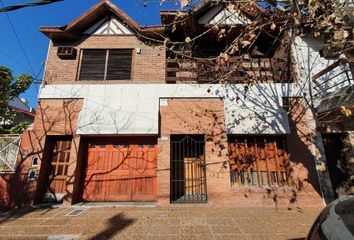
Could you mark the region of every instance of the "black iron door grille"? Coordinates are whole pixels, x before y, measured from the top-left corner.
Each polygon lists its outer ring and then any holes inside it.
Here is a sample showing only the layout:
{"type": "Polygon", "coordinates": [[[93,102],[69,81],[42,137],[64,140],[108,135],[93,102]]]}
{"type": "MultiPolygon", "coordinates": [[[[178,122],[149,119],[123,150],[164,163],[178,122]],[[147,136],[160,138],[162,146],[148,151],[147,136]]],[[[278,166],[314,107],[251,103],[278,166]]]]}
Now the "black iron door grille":
{"type": "Polygon", "coordinates": [[[171,194],[170,198],[172,203],[203,203],[207,202],[206,176],[205,153],[205,144],[203,135],[173,135],[171,138],[171,194]]]}

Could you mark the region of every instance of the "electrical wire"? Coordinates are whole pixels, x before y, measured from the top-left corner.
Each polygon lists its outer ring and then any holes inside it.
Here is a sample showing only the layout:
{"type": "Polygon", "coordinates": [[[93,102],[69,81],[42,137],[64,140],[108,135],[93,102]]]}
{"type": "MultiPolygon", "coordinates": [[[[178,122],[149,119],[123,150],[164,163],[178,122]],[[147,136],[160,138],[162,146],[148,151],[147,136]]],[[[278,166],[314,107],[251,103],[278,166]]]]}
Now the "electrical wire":
{"type": "Polygon", "coordinates": [[[22,68],[26,71],[32,72],[31,71],[28,67],[17,61],[13,58],[4,52],[0,50],[0,55],[4,55],[3,56],[11,61],[15,64],[22,68]]]}
{"type": "MultiPolygon", "coordinates": [[[[13,24],[7,12],[5,12],[6,18],[7,16],[8,21],[10,24],[12,30],[18,43],[22,53],[24,56],[24,57],[28,64],[32,74],[35,75],[35,72],[31,64],[27,54],[26,53],[22,44],[19,37],[13,24]]],[[[0,0],[0,4],[3,6],[4,6],[3,2],[4,1],[0,0]]]]}
{"type": "Polygon", "coordinates": [[[57,2],[60,2],[64,0],[39,0],[39,1],[27,3],[26,4],[22,4],[10,6],[5,7],[2,3],[2,8],[0,8],[0,13],[3,12],[7,12],[17,10],[22,8],[29,7],[45,5],[57,2]]]}

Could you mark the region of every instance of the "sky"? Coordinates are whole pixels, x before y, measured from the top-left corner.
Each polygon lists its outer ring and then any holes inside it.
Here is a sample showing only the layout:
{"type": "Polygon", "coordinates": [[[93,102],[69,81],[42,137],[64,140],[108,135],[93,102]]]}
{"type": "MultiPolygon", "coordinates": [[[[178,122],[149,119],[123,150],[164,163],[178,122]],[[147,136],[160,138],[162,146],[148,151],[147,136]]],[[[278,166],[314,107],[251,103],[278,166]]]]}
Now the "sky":
{"type": "MultiPolygon", "coordinates": [[[[24,8],[19,10],[12,11],[7,13],[15,30],[15,34],[5,13],[0,13],[0,64],[9,68],[13,71],[14,77],[22,73],[27,73],[42,80],[44,66],[48,49],[49,39],[38,30],[42,26],[61,26],[66,25],[86,11],[101,0],[63,0],[65,1],[42,6],[24,8]],[[20,42],[16,39],[16,34],[20,42]],[[21,49],[21,44],[25,54],[21,49]]],[[[112,0],[113,3],[129,15],[141,25],[153,25],[160,24],[159,9],[163,9],[180,8],[175,3],[164,4],[161,6],[159,0],[112,0]]],[[[27,99],[31,107],[36,107],[38,99],[39,80],[35,82],[25,93],[20,96],[27,99]]],[[[4,6],[27,3],[35,0],[0,0],[0,8],[2,2],[4,6]]]]}

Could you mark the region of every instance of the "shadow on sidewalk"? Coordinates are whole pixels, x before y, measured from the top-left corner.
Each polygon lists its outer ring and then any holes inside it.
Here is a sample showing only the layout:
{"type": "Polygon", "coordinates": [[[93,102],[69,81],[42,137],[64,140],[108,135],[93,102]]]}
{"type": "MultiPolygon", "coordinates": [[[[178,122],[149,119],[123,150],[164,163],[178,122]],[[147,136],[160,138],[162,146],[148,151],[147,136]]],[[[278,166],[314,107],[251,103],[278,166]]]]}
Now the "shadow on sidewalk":
{"type": "Polygon", "coordinates": [[[108,221],[109,226],[104,230],[89,238],[92,240],[101,239],[109,239],[121,231],[125,228],[132,224],[132,223],[136,220],[127,218],[121,213],[118,214],[110,218],[108,221]]]}

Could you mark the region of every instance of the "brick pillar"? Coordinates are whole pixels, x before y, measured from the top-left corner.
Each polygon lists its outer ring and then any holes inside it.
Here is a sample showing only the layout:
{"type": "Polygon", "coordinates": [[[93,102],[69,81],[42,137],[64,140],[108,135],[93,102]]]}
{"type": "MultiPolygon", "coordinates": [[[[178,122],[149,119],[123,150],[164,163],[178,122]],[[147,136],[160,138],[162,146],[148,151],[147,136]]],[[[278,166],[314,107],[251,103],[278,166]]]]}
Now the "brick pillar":
{"type": "Polygon", "coordinates": [[[164,137],[158,139],[158,152],[157,175],[157,194],[158,204],[161,205],[168,205],[170,201],[170,137],[168,136],[162,136],[164,137]]]}
{"type": "Polygon", "coordinates": [[[70,157],[69,166],[67,174],[66,187],[66,196],[64,200],[64,205],[71,205],[72,203],[75,182],[79,180],[76,176],[76,170],[79,152],[80,140],[80,136],[74,134],[71,145],[70,157]]]}
{"type": "Polygon", "coordinates": [[[205,145],[206,159],[206,171],[207,187],[208,203],[212,204],[221,205],[226,203],[230,201],[231,196],[230,173],[228,154],[228,147],[227,136],[225,132],[216,133],[208,142],[208,137],[205,145]]]}
{"type": "Polygon", "coordinates": [[[27,161],[30,162],[32,161],[32,157],[37,156],[38,156],[39,160],[36,169],[37,176],[37,180],[33,182],[33,184],[35,188],[34,204],[40,203],[42,200],[43,194],[46,190],[45,191],[44,186],[46,186],[46,181],[48,181],[46,173],[48,164],[48,155],[47,157],[48,152],[45,152],[46,146],[47,148],[46,143],[47,137],[44,133],[31,131],[30,138],[30,139],[32,146],[31,152],[28,157],[27,161]]]}

